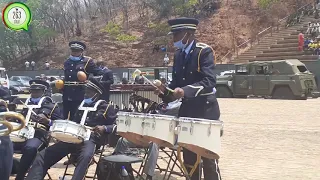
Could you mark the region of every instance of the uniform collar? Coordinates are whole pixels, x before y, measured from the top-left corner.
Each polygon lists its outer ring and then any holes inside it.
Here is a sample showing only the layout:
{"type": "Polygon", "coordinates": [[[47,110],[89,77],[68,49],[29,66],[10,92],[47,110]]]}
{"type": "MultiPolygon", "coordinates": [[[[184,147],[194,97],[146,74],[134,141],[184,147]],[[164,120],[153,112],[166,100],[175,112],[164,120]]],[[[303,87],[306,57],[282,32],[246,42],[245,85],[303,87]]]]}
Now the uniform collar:
{"type": "Polygon", "coordinates": [[[184,51],[186,54],[187,56],[189,54],[195,41],[194,39],[184,50],[184,51]]]}

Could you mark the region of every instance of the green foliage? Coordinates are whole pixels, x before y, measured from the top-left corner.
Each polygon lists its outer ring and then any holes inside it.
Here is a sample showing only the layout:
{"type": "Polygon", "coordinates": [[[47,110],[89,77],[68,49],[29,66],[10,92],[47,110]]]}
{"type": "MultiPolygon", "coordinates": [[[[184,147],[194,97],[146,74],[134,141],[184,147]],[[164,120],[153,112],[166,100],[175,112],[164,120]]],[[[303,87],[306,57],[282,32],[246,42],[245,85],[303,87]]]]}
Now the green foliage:
{"type": "Polygon", "coordinates": [[[137,37],[132,35],[126,34],[119,34],[118,36],[117,34],[116,40],[123,42],[127,42],[125,43],[129,42],[133,42],[137,40],[137,37]]]}
{"type": "Polygon", "coordinates": [[[198,4],[198,1],[196,0],[188,0],[185,4],[185,0],[173,0],[173,5],[175,10],[178,15],[188,15],[189,10],[190,12],[191,7],[192,7],[198,4]]]}
{"type": "Polygon", "coordinates": [[[155,36],[162,36],[167,35],[167,34],[170,30],[170,25],[169,27],[167,23],[162,23],[156,24],[152,23],[148,23],[148,26],[149,28],[155,36]]]}
{"type": "Polygon", "coordinates": [[[266,9],[270,7],[273,3],[278,2],[278,0],[259,0],[258,3],[259,7],[263,9],[266,9]]]}
{"type": "Polygon", "coordinates": [[[112,22],[109,22],[102,31],[106,32],[110,35],[114,37],[117,37],[121,32],[121,27],[119,25],[112,22]]]}

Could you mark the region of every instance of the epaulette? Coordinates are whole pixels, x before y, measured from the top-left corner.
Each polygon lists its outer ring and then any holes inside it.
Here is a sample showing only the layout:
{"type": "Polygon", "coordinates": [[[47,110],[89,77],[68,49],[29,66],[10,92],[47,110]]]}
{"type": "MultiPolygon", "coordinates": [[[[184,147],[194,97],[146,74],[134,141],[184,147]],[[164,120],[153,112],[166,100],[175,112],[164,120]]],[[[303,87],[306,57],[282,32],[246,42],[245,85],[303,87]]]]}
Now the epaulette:
{"type": "Polygon", "coordinates": [[[204,43],[198,43],[200,42],[196,43],[196,47],[199,48],[204,49],[210,47],[210,46],[204,43]]]}
{"type": "MultiPolygon", "coordinates": [[[[196,47],[201,49],[200,50],[200,51],[198,55],[198,71],[199,73],[201,69],[200,64],[200,59],[201,53],[203,49],[210,48],[212,51],[214,57],[215,55],[215,53],[211,46],[208,45],[204,43],[196,43],[196,47]]],[[[215,65],[215,61],[214,59],[214,63],[215,65]]]]}

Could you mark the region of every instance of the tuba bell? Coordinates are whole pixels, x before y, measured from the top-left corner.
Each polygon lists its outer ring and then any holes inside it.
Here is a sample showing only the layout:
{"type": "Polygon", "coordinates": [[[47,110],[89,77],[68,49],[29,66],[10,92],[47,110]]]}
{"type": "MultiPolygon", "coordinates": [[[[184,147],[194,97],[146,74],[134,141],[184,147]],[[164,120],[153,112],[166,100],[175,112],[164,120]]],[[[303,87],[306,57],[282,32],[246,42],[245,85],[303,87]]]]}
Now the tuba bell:
{"type": "Polygon", "coordinates": [[[19,113],[9,111],[7,112],[1,112],[0,115],[0,123],[1,125],[6,127],[6,129],[0,130],[0,136],[4,136],[8,135],[12,132],[14,131],[18,131],[25,127],[25,119],[23,115],[19,113]],[[9,121],[19,121],[19,123],[12,123],[9,121]]]}

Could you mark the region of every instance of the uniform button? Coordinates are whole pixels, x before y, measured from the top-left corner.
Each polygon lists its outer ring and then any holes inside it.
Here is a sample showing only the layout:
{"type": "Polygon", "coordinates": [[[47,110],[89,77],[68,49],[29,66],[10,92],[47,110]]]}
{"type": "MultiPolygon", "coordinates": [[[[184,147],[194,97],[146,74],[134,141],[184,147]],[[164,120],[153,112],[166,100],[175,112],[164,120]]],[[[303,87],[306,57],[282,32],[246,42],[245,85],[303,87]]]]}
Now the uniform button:
{"type": "Polygon", "coordinates": [[[185,78],[182,79],[185,80],[185,78]]]}
{"type": "Polygon", "coordinates": [[[182,68],[185,69],[185,67],[182,68]]]}
{"type": "Polygon", "coordinates": [[[73,64],[70,65],[73,66],[73,64]]]}
{"type": "Polygon", "coordinates": [[[79,68],[82,69],[82,67],[79,68]]]}
{"type": "Polygon", "coordinates": [[[192,72],[189,73],[192,74],[192,72]]]}
{"type": "Polygon", "coordinates": [[[68,77],[71,78],[71,76],[68,77]]]}
{"type": "Polygon", "coordinates": [[[69,71],[72,72],[72,70],[69,71]]]}
{"type": "Polygon", "coordinates": [[[206,103],[209,104],[208,100],[206,103]]]}

